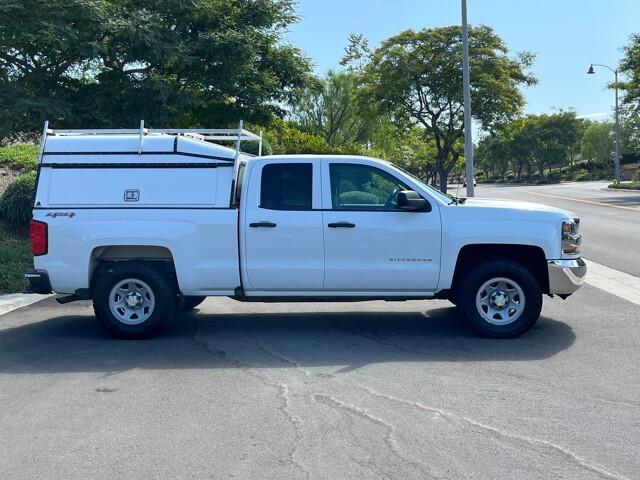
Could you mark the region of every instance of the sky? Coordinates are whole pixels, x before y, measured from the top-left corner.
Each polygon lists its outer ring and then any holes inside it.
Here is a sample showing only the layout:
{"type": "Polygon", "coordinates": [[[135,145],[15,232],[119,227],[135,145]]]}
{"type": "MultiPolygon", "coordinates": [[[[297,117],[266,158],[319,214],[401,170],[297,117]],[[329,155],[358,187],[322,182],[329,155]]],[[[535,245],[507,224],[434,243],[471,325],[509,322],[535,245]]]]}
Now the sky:
{"type": "MultiPolygon", "coordinates": [[[[490,25],[513,52],[526,50],[534,52],[537,56],[531,71],[538,79],[538,85],[523,89],[527,102],[526,113],[550,113],[558,109],[573,109],[581,116],[601,120],[611,116],[614,100],[613,91],[606,88],[606,83],[613,80],[613,72],[596,66],[596,75],[585,75],[590,63],[601,63],[615,68],[622,57],[621,47],[628,43],[629,34],[640,33],[640,0],[468,0],[468,23],[490,25]]],[[[339,63],[350,33],[363,33],[373,48],[381,41],[405,29],[419,29],[449,25],[460,24],[461,0],[298,0],[299,23],[290,27],[287,39],[311,58],[319,75],[330,69],[340,69],[339,63]]]]}

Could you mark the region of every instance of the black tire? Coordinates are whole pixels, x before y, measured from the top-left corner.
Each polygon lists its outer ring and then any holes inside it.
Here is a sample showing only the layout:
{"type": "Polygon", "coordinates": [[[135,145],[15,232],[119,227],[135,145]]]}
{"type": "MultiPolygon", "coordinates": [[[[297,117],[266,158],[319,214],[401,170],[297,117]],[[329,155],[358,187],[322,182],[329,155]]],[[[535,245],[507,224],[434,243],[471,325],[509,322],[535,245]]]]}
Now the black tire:
{"type": "Polygon", "coordinates": [[[178,299],[177,310],[180,312],[187,312],[193,309],[202,303],[207,297],[205,296],[180,296],[178,299]]]}
{"type": "MultiPolygon", "coordinates": [[[[175,285],[164,266],[150,262],[129,261],[131,262],[117,262],[104,267],[96,273],[97,277],[92,290],[94,311],[99,322],[118,338],[135,339],[148,338],[158,333],[167,322],[175,315],[176,307],[175,297],[176,293],[175,285]],[[125,286],[134,290],[141,287],[144,293],[153,299],[153,307],[142,304],[142,317],[136,317],[130,321],[140,323],[128,324],[112,312],[110,297],[113,289],[121,282],[128,279],[141,282],[133,287],[125,286]],[[146,315],[150,315],[145,320],[141,321],[146,315]],[[151,294],[147,294],[147,290],[151,290],[151,294]]],[[[126,297],[122,296],[123,306],[114,308],[123,318],[127,314],[125,305],[126,297]]]]}
{"type": "Polygon", "coordinates": [[[459,304],[458,297],[457,299],[456,292],[452,290],[453,291],[450,291],[446,298],[447,300],[455,306],[458,306],[459,304]]]}
{"type": "MultiPolygon", "coordinates": [[[[539,318],[542,307],[542,290],[535,276],[524,266],[516,262],[508,260],[497,259],[486,261],[476,266],[462,282],[456,296],[460,307],[471,327],[480,335],[493,338],[512,338],[520,336],[531,328],[539,318]],[[481,288],[486,297],[480,296],[480,303],[485,298],[491,299],[491,295],[486,296],[486,292],[501,284],[489,284],[486,289],[482,287],[488,282],[498,278],[508,279],[502,285],[506,285],[507,295],[509,299],[506,307],[498,307],[496,315],[492,318],[494,322],[510,322],[503,324],[495,324],[485,318],[490,316],[492,311],[487,311],[487,306],[476,306],[476,299],[481,288]],[[507,311],[512,304],[516,311],[519,305],[523,305],[521,312],[512,322],[508,317],[507,311]],[[524,301],[511,302],[512,296],[517,299],[521,296],[512,283],[508,282],[514,282],[519,287],[524,297],[524,301]]],[[[504,302],[504,296],[498,287],[494,292],[502,298],[496,299],[504,302]]]]}

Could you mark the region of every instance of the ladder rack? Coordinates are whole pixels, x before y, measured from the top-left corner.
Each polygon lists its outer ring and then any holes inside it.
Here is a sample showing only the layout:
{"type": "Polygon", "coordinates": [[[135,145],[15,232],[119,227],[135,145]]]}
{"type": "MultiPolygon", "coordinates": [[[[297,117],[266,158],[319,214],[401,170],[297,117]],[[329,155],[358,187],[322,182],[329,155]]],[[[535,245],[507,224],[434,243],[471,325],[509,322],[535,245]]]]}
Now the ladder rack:
{"type": "Polygon", "coordinates": [[[236,150],[235,159],[237,160],[241,153],[240,148],[241,141],[259,141],[258,156],[261,156],[262,150],[262,130],[259,135],[251,132],[243,128],[243,121],[241,120],[237,129],[208,129],[204,128],[170,129],[165,129],[145,128],[144,124],[144,120],[141,120],[139,129],[49,129],[49,121],[45,121],[40,147],[40,162],[41,160],[48,135],[72,136],[91,135],[135,135],[139,136],[138,148],[138,153],[141,153],[145,135],[168,135],[185,136],[204,141],[232,141],[236,142],[236,150]]]}

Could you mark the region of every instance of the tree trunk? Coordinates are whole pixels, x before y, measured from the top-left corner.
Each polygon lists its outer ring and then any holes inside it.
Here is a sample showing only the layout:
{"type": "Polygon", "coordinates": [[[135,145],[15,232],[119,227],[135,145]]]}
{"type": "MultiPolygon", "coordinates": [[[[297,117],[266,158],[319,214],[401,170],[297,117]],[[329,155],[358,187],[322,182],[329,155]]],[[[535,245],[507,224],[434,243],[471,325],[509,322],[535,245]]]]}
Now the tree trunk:
{"type": "Polygon", "coordinates": [[[439,188],[441,192],[446,193],[447,193],[448,172],[444,169],[439,167],[438,171],[439,183],[439,188]]]}

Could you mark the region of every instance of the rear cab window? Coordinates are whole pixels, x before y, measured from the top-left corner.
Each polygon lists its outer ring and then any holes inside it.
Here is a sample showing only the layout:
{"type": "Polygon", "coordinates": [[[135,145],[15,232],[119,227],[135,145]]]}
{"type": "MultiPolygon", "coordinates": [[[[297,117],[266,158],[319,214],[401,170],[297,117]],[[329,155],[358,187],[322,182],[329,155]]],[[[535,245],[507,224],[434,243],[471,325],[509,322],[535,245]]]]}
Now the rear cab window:
{"type": "Polygon", "coordinates": [[[262,170],[260,193],[260,208],[274,210],[292,210],[299,211],[312,210],[313,182],[313,165],[309,163],[274,163],[265,165],[262,170]]]}

